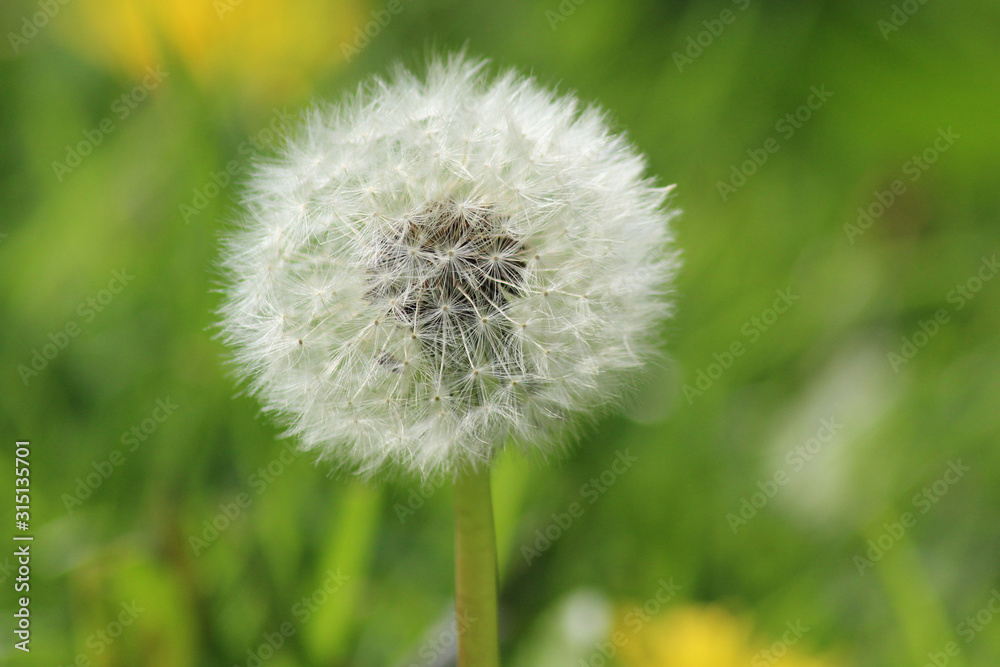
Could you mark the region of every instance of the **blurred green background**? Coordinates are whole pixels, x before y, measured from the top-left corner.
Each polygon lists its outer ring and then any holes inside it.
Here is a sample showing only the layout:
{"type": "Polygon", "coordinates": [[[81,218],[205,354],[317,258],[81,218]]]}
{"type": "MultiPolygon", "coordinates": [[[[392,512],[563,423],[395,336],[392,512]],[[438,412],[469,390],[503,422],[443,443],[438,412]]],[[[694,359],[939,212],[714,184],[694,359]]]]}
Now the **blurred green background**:
{"type": "Polygon", "coordinates": [[[632,409],[593,428],[569,459],[544,467],[511,455],[496,469],[494,490],[501,557],[504,664],[681,667],[996,665],[1000,651],[1000,449],[1000,280],[994,280],[1000,240],[1000,6],[993,2],[672,2],[592,0],[473,2],[267,0],[15,0],[0,7],[0,371],[4,535],[13,535],[14,440],[31,440],[31,654],[14,650],[14,541],[0,550],[3,609],[0,663],[15,665],[447,665],[451,662],[452,509],[448,485],[367,487],[335,475],[295,449],[233,383],[213,331],[218,235],[238,214],[239,185],[255,155],[273,152],[281,132],[316,97],[334,99],[397,59],[418,68],[429,52],[462,48],[604,105],[643,152],[661,183],[677,183],[678,237],[686,259],[666,337],[669,360],[648,374],[632,409]]]}

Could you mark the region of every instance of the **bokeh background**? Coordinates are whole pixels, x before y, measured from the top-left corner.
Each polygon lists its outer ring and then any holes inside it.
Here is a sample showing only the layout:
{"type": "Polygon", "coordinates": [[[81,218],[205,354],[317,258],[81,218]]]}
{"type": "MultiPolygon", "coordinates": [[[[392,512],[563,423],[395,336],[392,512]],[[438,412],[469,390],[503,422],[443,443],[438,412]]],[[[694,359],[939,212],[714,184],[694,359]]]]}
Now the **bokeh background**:
{"type": "Polygon", "coordinates": [[[526,0],[516,2],[321,0],[13,0],[0,6],[0,372],[4,535],[13,534],[13,441],[31,440],[32,638],[30,656],[13,649],[14,542],[0,549],[3,609],[0,663],[15,665],[448,665],[452,660],[452,509],[448,484],[362,486],[301,455],[235,386],[213,333],[218,235],[238,213],[239,185],[255,155],[268,155],[314,97],[335,99],[396,59],[418,68],[430,52],[462,48],[603,105],[642,151],[661,183],[677,183],[678,237],[687,260],[677,288],[677,315],[665,330],[667,360],[649,373],[629,411],[594,428],[567,460],[546,467],[508,455],[495,472],[505,665],[684,667],[995,666],[1000,649],[1000,336],[1000,280],[994,280],[1000,241],[1000,5],[990,2],[526,0]]]}

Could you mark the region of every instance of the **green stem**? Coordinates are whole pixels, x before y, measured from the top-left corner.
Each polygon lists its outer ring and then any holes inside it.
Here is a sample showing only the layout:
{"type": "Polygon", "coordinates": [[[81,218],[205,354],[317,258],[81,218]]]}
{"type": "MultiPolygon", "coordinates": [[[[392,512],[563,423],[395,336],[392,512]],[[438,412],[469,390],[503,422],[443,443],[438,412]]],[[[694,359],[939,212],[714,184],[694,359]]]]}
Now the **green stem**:
{"type": "Polygon", "coordinates": [[[458,639],[458,667],[499,667],[497,608],[497,583],[498,579],[495,530],[494,525],[489,470],[459,472],[454,484],[454,494],[456,527],[455,542],[456,564],[456,619],[458,639]]]}

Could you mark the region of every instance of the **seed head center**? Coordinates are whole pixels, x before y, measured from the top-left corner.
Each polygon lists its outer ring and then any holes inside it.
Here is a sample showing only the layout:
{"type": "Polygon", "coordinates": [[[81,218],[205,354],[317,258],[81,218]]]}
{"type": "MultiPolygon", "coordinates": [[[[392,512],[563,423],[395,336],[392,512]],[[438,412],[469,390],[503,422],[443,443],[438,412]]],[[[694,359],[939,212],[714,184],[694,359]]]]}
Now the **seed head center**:
{"type": "Polygon", "coordinates": [[[402,221],[378,240],[373,260],[369,268],[369,287],[365,300],[374,305],[384,305],[387,314],[409,329],[411,333],[435,359],[443,360],[455,371],[467,375],[475,362],[497,363],[503,347],[511,341],[510,318],[497,315],[505,312],[511,298],[521,293],[525,286],[526,246],[510,232],[507,217],[487,207],[461,206],[448,201],[434,204],[402,221]]]}

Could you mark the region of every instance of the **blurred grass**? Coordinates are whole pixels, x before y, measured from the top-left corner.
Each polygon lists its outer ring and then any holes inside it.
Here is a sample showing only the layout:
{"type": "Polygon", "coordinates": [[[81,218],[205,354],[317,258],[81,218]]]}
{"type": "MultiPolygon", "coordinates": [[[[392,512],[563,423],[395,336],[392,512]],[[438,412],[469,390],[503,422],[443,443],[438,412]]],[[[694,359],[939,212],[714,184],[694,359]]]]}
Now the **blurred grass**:
{"type": "MultiPolygon", "coordinates": [[[[683,587],[674,605],[716,603],[751,621],[757,644],[769,645],[797,618],[811,628],[796,650],[858,665],[916,665],[953,640],[962,651],[949,665],[993,665],[1000,652],[1000,625],[985,625],[968,643],[960,625],[988,603],[1000,566],[1000,412],[1000,283],[988,282],[960,311],[947,296],[1000,249],[998,9],[996,3],[926,4],[887,40],[878,31],[894,3],[831,2],[667,3],[587,0],[550,28],[557,1],[407,3],[349,63],[340,47],[383,6],[299,1],[278,8],[247,0],[223,14],[180,0],[149,7],[123,1],[67,4],[20,49],[0,52],[0,356],[3,434],[33,441],[33,652],[18,657],[5,639],[0,658],[12,664],[70,664],[79,655],[97,665],[244,664],[287,621],[295,628],[268,665],[425,664],[440,642],[451,596],[451,505],[446,484],[411,515],[399,516],[413,489],[402,484],[367,490],[300,455],[258,493],[254,480],[284,451],[277,431],[234,386],[212,333],[217,235],[237,214],[238,186],[228,185],[186,221],[183,211],[235,159],[238,180],[252,159],[242,147],[284,109],[296,115],[314,95],[331,99],[396,58],[417,66],[430,48],[467,48],[601,103],[644,153],[660,180],[678,183],[679,239],[687,261],[677,289],[678,313],[666,331],[671,362],[651,372],[632,411],[599,424],[566,461],[544,468],[512,456],[497,469],[495,496],[501,553],[507,655],[521,664],[575,664],[603,639],[617,604],[644,602],[670,577],[683,587]],[[853,560],[957,458],[972,468],[873,567],[860,576],[853,560]],[[868,230],[851,241],[843,229],[949,126],[961,137],[868,230]],[[726,520],[807,441],[831,415],[845,426],[735,534],[726,520]],[[626,449],[639,459],[529,566],[521,551],[626,449]],[[896,374],[886,358],[942,307],[951,320],[896,374]],[[725,202],[717,184],[772,135],[781,147],[725,202]],[[51,165],[109,115],[115,128],[60,182],[51,165]],[[672,57],[728,7],[736,20],[679,73],[672,57]],[[18,369],[71,321],[81,331],[26,386],[18,369]],[[242,492],[253,500],[197,557],[189,541],[242,492]],[[834,95],[788,140],[774,126],[823,84],[834,95]],[[159,63],[170,75],[122,120],[111,106],[159,63]],[[181,406],[132,452],[122,438],[167,396],[181,406]],[[746,351],[690,403],[682,392],[737,340],[746,351]],[[70,512],[65,499],[117,448],[125,461],[70,512]],[[801,298],[753,341],[743,330],[788,287],[801,298]],[[350,579],[306,620],[293,610],[337,569],[350,579]],[[145,611],[99,654],[94,639],[134,599],[145,611]],[[136,277],[90,320],[86,306],[122,268],[136,277]]],[[[40,5],[15,0],[0,9],[4,35],[17,32],[40,5]]],[[[5,446],[0,481],[12,488],[12,453],[5,446]]],[[[12,581],[1,554],[5,592],[12,581]]]]}

